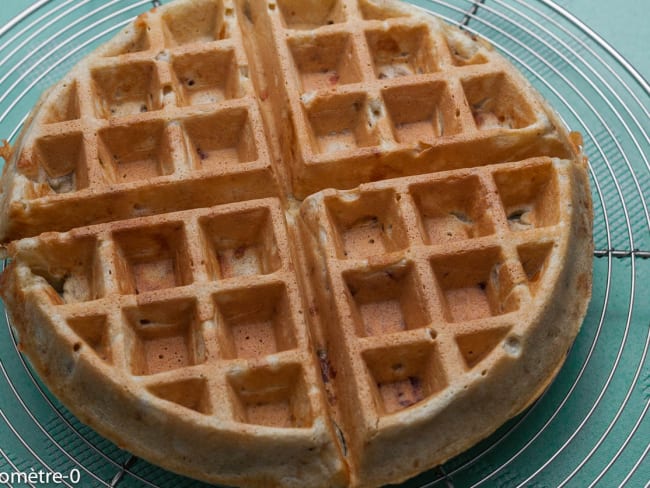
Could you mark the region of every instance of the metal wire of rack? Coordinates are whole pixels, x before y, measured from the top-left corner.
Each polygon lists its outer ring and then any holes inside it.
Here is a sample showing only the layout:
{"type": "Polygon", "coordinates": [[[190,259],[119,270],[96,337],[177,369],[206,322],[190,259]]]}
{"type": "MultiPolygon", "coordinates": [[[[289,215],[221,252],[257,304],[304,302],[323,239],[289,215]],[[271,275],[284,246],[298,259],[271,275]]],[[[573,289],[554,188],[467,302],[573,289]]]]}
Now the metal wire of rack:
{"type": "MultiPolygon", "coordinates": [[[[583,133],[585,151],[590,157],[590,172],[595,210],[594,292],[592,302],[582,330],[558,378],[534,405],[467,453],[404,484],[408,487],[500,486],[642,486],[650,477],[648,462],[650,424],[647,413],[650,402],[650,369],[647,362],[650,343],[650,309],[643,284],[650,282],[650,216],[648,208],[650,185],[650,139],[648,135],[650,85],[627,61],[592,30],[551,0],[412,0],[415,5],[488,40],[517,65],[555,108],[568,126],[583,133]]],[[[82,486],[205,486],[172,474],[131,456],[80,423],[45,389],[19,352],[5,313],[6,324],[0,330],[0,473],[36,470],[64,473],[79,470],[82,486]]],[[[0,29],[0,133],[15,138],[39,94],[98,44],[105,41],[139,13],[166,2],[143,0],[39,0],[0,29]]],[[[75,484],[64,480],[63,487],[75,484]]]]}

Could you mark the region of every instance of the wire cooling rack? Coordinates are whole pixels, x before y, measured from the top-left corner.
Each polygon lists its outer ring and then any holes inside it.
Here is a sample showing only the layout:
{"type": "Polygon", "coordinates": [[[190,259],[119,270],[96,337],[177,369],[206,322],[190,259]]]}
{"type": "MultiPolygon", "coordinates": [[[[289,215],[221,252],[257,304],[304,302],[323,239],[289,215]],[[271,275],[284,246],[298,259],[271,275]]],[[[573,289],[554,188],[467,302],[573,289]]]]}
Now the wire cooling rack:
{"type": "MultiPolygon", "coordinates": [[[[567,125],[583,134],[590,171],[595,210],[594,294],[583,328],[557,380],[533,406],[468,452],[406,483],[405,487],[447,487],[649,486],[650,423],[647,413],[650,402],[650,370],[647,357],[650,340],[650,218],[647,205],[650,190],[649,85],[640,74],[592,30],[550,0],[414,0],[414,4],[487,39],[516,64],[558,111],[567,125]]],[[[178,487],[206,485],[172,474],[129,455],[79,422],[47,391],[18,352],[5,316],[0,315],[0,473],[40,471],[69,475],[62,486],[132,487],[178,487]]],[[[141,0],[39,0],[0,30],[0,135],[14,140],[37,96],[93,48],[107,40],[139,13],[164,2],[141,0]]]]}

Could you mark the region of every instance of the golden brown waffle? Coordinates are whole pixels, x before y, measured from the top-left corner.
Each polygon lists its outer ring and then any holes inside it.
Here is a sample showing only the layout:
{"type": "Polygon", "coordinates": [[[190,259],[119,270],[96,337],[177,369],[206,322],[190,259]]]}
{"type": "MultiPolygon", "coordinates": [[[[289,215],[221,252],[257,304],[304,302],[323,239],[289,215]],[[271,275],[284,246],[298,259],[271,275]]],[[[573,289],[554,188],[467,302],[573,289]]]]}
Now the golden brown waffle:
{"type": "Polygon", "coordinates": [[[0,241],[5,242],[45,231],[64,230],[87,224],[277,195],[278,185],[271,169],[271,162],[248,63],[234,9],[212,0],[199,0],[170,6],[140,17],[114,40],[98,50],[78,65],[40,101],[17,144],[12,162],[6,167],[0,203],[4,217],[0,223],[0,241]]]}
{"type": "Polygon", "coordinates": [[[21,348],[32,355],[31,361],[50,387],[79,417],[119,445],[172,470],[209,480],[235,485],[259,484],[301,474],[300,483],[314,486],[331,479],[344,483],[343,466],[331,430],[319,384],[320,373],[310,343],[279,199],[266,199],[88,227],[63,234],[45,234],[37,239],[25,239],[14,245],[12,271],[3,275],[3,288],[14,324],[18,326],[21,348]]]}
{"type": "Polygon", "coordinates": [[[253,24],[245,23],[247,37],[256,38],[268,72],[282,74],[267,77],[282,154],[293,180],[292,192],[301,199],[323,188],[353,188],[362,183],[390,178],[477,166],[543,155],[570,159],[575,155],[553,118],[528,83],[500,56],[485,43],[444,25],[432,17],[417,15],[409,8],[389,1],[285,1],[267,9],[267,1],[253,1],[253,24]]]}
{"type": "Polygon", "coordinates": [[[120,35],[79,64],[41,100],[17,143],[2,180],[0,236],[13,260],[1,279],[1,290],[21,347],[49,387],[79,418],[126,449],[168,469],[210,482],[244,486],[374,486],[401,481],[447,460],[482,439],[533,401],[556,375],[584,317],[591,290],[591,206],[585,161],[578,144],[531,86],[488,45],[398,2],[375,0],[182,0],[142,15],[120,35]]]}
{"type": "Polygon", "coordinates": [[[464,450],[492,431],[491,422],[511,418],[536,398],[555,375],[579,327],[590,292],[589,213],[580,211],[588,200],[583,170],[570,162],[537,157],[526,161],[367,184],[350,191],[327,190],[308,198],[301,207],[310,276],[315,283],[313,300],[320,313],[313,330],[344,379],[329,389],[330,404],[338,424],[345,427],[353,472],[363,484],[381,484],[404,476],[397,473],[420,470],[464,450]]]}

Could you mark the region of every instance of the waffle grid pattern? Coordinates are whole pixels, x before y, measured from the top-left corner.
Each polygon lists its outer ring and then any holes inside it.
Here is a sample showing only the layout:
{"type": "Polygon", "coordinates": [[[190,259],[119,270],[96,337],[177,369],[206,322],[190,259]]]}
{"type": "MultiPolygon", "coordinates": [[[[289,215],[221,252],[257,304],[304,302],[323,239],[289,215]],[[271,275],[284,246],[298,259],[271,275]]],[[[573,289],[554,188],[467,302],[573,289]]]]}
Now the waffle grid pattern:
{"type": "MultiPolygon", "coordinates": [[[[556,121],[506,62],[476,42],[405,11],[377,8],[365,0],[334,0],[305,5],[293,0],[242,2],[200,0],[180,3],[140,17],[131,29],[80,68],[46,99],[40,133],[28,134],[18,170],[34,180],[31,216],[49,231],[82,226],[86,217],[96,225],[12,243],[18,255],[9,287],[29,287],[44,317],[52,317],[59,345],[102,371],[107,378],[118,375],[172,420],[189,419],[191,436],[203,434],[202,425],[227,436],[209,439],[227,450],[234,438],[242,458],[264,445],[261,480],[281,457],[305,456],[281,468],[310,470],[317,480],[344,478],[353,485],[397,479],[401,475],[382,462],[382,450],[401,423],[410,429],[409,415],[434,416],[444,395],[453,396],[460,385],[477,386],[497,360],[520,357],[538,291],[558,277],[554,249],[563,254],[575,211],[560,208],[560,201],[589,206],[576,195],[575,142],[553,126],[556,121]],[[275,454],[278,439],[297,450],[275,454]],[[311,259],[324,261],[322,281],[311,259]],[[244,38],[240,29],[263,34],[244,38]],[[53,221],[46,218],[48,211],[62,215],[53,221]]],[[[225,480],[206,457],[201,462],[217,480],[225,480]]],[[[18,232],[37,233],[46,229],[31,223],[18,232]]]]}
{"type": "Polygon", "coordinates": [[[492,354],[491,361],[504,353],[516,357],[519,353],[518,336],[527,332],[518,327],[517,310],[531,307],[537,291],[544,281],[546,265],[561,234],[557,202],[568,194],[566,169],[545,157],[522,162],[457,171],[452,175],[444,173],[362,185],[359,191],[325,191],[321,201],[310,204],[313,197],[305,201],[303,214],[308,228],[319,233],[318,241],[326,258],[331,300],[335,302],[336,315],[328,318],[329,334],[341,338],[340,343],[353,366],[346,376],[363,370],[368,373],[368,379],[356,378],[361,389],[370,388],[371,395],[360,394],[360,399],[373,398],[373,405],[362,405],[360,412],[375,412],[379,417],[401,410],[430,397],[462,377],[480,363],[505,339],[502,353],[492,354]],[[531,183],[514,191],[509,182],[515,179],[531,183]]]}
{"type": "Polygon", "coordinates": [[[516,151],[520,159],[542,155],[561,156],[562,149],[549,140],[546,147],[533,147],[532,136],[554,131],[529,90],[522,89],[502,60],[456,33],[443,33],[424,18],[413,17],[409,11],[380,11],[366,1],[346,0],[323,2],[311,9],[301,9],[290,0],[268,3],[279,55],[280,69],[285,75],[288,99],[292,109],[300,151],[295,172],[294,191],[300,198],[326,187],[351,188],[362,183],[398,176],[469,167],[506,160],[516,151]],[[476,151],[476,145],[485,147],[485,151],[476,151]]]}
{"type": "Polygon", "coordinates": [[[290,258],[283,214],[278,199],[266,199],[144,219],[107,226],[88,227],[83,236],[62,234],[40,243],[43,262],[32,263],[33,272],[45,279],[52,315],[60,317],[78,337],[72,346],[75,352],[83,354],[84,344],[119,373],[132,377],[156,396],[223,421],[291,428],[308,428],[322,409],[320,394],[310,393],[308,387],[317,381],[315,364],[308,344],[300,294],[290,258]],[[187,235],[202,236],[196,243],[188,240],[187,235]]]}
{"type": "MultiPolygon", "coordinates": [[[[76,226],[95,222],[84,218],[84,212],[69,212],[76,202],[84,201],[90,214],[103,206],[113,206],[115,215],[101,216],[100,221],[188,208],[195,204],[181,200],[174,208],[159,201],[178,199],[178,193],[202,195],[202,206],[278,195],[278,186],[273,174],[262,121],[237,20],[236,11],[231,2],[207,2],[201,10],[194,5],[169,8],[163,16],[143,15],[134,23],[128,36],[104,51],[89,64],[78,70],[42,108],[43,124],[33,138],[27,140],[18,163],[20,169],[30,180],[23,195],[14,195],[14,201],[27,197],[35,214],[42,211],[50,223],[61,217],[46,214],[53,206],[76,226]],[[129,200],[133,208],[123,208],[111,202],[117,199],[129,200]],[[206,181],[223,187],[222,191],[206,192],[206,181]],[[160,194],[157,200],[146,193],[153,185],[160,194]],[[189,36],[185,27],[195,22],[197,26],[189,36]]],[[[25,234],[52,230],[30,223],[25,234]]]]}

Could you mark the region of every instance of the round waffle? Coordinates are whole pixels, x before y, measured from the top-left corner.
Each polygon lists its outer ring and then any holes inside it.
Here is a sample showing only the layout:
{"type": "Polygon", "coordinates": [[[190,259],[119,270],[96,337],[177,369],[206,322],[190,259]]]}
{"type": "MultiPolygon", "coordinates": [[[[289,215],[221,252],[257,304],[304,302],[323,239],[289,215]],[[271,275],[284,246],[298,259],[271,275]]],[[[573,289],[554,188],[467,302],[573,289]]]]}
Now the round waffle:
{"type": "Polygon", "coordinates": [[[2,181],[0,236],[13,260],[2,276],[1,291],[21,346],[46,384],[79,418],[122,447],[165,468],[210,482],[244,486],[373,486],[400,481],[445,461],[482,439],[533,401],[554,377],[579,329],[591,291],[591,200],[579,136],[567,133],[549,107],[515,69],[486,43],[397,2],[362,0],[181,0],[147,13],[79,64],[40,100],[7,161],[2,181]]]}

